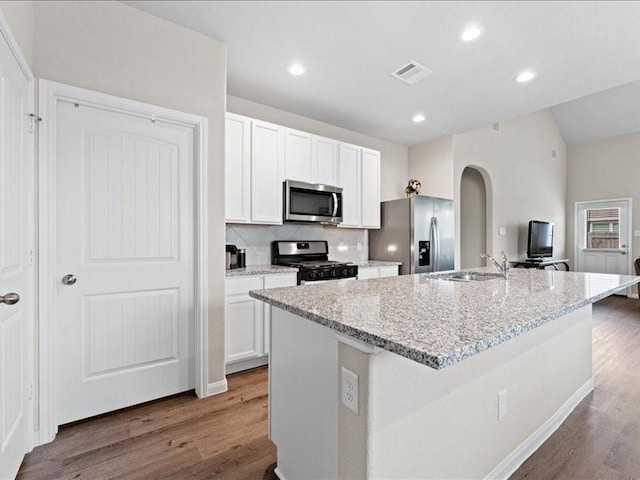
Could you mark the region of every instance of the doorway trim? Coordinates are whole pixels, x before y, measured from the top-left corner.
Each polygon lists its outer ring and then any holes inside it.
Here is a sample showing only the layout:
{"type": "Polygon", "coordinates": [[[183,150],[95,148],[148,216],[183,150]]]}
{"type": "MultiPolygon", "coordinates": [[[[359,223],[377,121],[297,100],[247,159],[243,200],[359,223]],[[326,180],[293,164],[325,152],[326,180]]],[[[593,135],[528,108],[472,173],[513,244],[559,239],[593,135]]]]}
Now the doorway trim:
{"type": "Polygon", "coordinates": [[[72,102],[109,111],[148,119],[153,122],[164,122],[188,127],[194,129],[194,191],[195,210],[194,301],[194,380],[196,395],[201,398],[208,395],[208,348],[207,207],[208,202],[207,179],[207,118],[46,80],[38,80],[39,114],[42,119],[39,135],[38,168],[38,233],[39,303],[38,360],[39,376],[38,381],[39,429],[36,433],[36,445],[47,443],[54,439],[58,429],[55,408],[56,370],[57,274],[55,269],[57,228],[56,203],[56,142],[57,120],[55,115],[57,103],[61,101],[72,102]]]}
{"type": "MultiPolygon", "coordinates": [[[[627,275],[631,275],[633,267],[633,246],[632,242],[633,238],[632,223],[633,213],[632,215],[633,200],[630,196],[623,198],[605,199],[585,201],[576,201],[574,205],[573,224],[574,222],[573,245],[574,264],[577,268],[579,234],[578,213],[580,207],[587,205],[594,205],[618,202],[627,202],[628,207],[627,216],[627,237],[626,241],[627,245],[627,275]]],[[[631,293],[631,289],[627,289],[627,297],[634,297],[635,295],[631,293]]]]}

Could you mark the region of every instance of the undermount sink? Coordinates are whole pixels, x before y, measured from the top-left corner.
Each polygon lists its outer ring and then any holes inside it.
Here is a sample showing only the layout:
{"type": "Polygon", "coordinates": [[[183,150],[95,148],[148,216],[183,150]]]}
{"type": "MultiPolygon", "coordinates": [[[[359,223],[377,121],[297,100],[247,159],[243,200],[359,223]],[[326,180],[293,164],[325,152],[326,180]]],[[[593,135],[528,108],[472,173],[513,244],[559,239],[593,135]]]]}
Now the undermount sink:
{"type": "Polygon", "coordinates": [[[450,281],[471,282],[493,280],[502,278],[501,274],[461,271],[463,272],[455,272],[436,276],[437,278],[450,281]]]}

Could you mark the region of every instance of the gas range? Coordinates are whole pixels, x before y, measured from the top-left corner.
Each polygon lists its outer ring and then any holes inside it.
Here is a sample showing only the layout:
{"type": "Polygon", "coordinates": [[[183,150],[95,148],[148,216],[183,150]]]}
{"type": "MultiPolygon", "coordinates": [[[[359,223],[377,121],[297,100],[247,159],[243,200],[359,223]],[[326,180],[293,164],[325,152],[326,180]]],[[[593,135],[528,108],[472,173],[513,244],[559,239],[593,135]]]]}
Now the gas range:
{"type": "Polygon", "coordinates": [[[308,282],[343,279],[356,277],[358,273],[358,267],[347,263],[328,260],[328,242],[324,241],[273,241],[272,246],[272,264],[298,268],[298,285],[308,282]]]}

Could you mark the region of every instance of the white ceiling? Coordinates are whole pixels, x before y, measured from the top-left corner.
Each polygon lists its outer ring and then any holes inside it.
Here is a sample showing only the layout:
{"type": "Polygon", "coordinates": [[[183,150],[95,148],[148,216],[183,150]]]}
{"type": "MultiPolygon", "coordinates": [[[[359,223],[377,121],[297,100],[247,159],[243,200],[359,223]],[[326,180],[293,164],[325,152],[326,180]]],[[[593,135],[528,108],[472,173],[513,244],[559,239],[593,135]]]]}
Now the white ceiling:
{"type": "Polygon", "coordinates": [[[173,1],[126,1],[130,5],[225,42],[228,47],[228,93],[345,128],[405,145],[417,144],[445,133],[459,133],[632,82],[640,78],[640,2],[501,2],[369,2],[173,1]],[[434,74],[411,87],[391,77],[389,73],[413,59],[433,70],[434,74]],[[474,21],[484,26],[485,34],[475,42],[465,44],[457,40],[462,28],[474,21]],[[524,68],[534,68],[540,75],[529,84],[518,84],[512,79],[524,68]],[[296,59],[305,65],[308,73],[298,78],[287,74],[287,66],[296,59]],[[414,125],[410,118],[419,110],[428,115],[424,124],[414,125]]]}

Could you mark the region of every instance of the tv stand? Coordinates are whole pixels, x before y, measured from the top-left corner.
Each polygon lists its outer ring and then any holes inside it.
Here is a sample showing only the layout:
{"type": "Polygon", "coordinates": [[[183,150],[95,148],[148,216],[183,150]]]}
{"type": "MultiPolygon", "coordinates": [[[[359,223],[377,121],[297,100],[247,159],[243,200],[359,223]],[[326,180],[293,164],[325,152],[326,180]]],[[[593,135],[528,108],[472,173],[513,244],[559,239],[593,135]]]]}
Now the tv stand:
{"type": "Polygon", "coordinates": [[[568,259],[540,258],[534,259],[525,259],[511,262],[511,266],[515,268],[533,268],[544,269],[548,266],[552,266],[556,270],[558,270],[558,265],[562,263],[565,267],[566,271],[570,270],[569,266],[568,259]]]}

